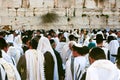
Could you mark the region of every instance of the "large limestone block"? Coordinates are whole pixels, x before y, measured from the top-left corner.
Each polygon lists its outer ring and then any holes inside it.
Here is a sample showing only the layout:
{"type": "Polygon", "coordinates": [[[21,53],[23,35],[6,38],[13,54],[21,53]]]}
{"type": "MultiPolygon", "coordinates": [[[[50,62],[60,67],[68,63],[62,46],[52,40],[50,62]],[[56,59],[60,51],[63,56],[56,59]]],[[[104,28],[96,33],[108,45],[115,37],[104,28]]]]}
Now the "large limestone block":
{"type": "Polygon", "coordinates": [[[1,25],[12,25],[14,18],[12,17],[8,17],[2,16],[1,19],[1,25]]]}
{"type": "Polygon", "coordinates": [[[35,16],[39,16],[38,17],[43,15],[47,13],[49,11],[48,8],[34,8],[34,12],[35,16]]]}
{"type": "Polygon", "coordinates": [[[75,7],[78,8],[83,8],[83,0],[76,0],[75,3],[75,7]]]}
{"type": "Polygon", "coordinates": [[[14,7],[21,7],[21,0],[2,0],[2,7],[8,7],[6,8],[11,7],[13,8],[14,7]]]}
{"type": "Polygon", "coordinates": [[[82,9],[78,8],[76,8],[75,11],[75,15],[77,16],[81,16],[83,12],[82,13],[82,9]]]}
{"type": "Polygon", "coordinates": [[[108,25],[113,25],[114,23],[114,16],[113,15],[109,15],[108,21],[108,25]]]}
{"type": "Polygon", "coordinates": [[[29,0],[30,4],[30,7],[43,7],[44,1],[45,0],[29,0]]]}
{"type": "Polygon", "coordinates": [[[1,6],[0,11],[0,16],[8,16],[8,9],[6,8],[2,8],[1,6]]]}
{"type": "Polygon", "coordinates": [[[26,16],[34,16],[33,12],[33,8],[28,8],[27,10],[26,8],[25,15],[26,16]]]}
{"type": "Polygon", "coordinates": [[[75,0],[58,0],[58,7],[61,8],[69,8],[74,7],[75,2],[73,1],[75,0]]]}
{"type": "Polygon", "coordinates": [[[82,25],[88,25],[89,24],[89,20],[88,17],[75,17],[71,19],[71,23],[75,25],[77,24],[82,25]]]}
{"type": "Polygon", "coordinates": [[[12,3],[13,5],[13,0],[2,0],[2,7],[7,7],[5,8],[9,7],[13,7],[12,3]]]}
{"type": "MultiPolygon", "coordinates": [[[[90,19],[90,24],[93,25],[100,25],[100,18],[98,18],[98,17],[94,15],[95,16],[91,16],[90,19]]],[[[99,16],[99,15],[98,14],[98,16],[99,16]]]]}
{"type": "Polygon", "coordinates": [[[19,8],[17,11],[16,15],[19,16],[24,17],[22,16],[26,16],[26,14],[24,14],[28,11],[27,10],[26,8],[19,8]]]}
{"type": "Polygon", "coordinates": [[[17,15],[16,12],[15,8],[12,8],[8,9],[8,16],[13,17],[15,17],[17,15]]]}
{"type": "Polygon", "coordinates": [[[104,7],[105,9],[109,9],[109,0],[105,0],[104,3],[104,7]]]}
{"type": "Polygon", "coordinates": [[[2,6],[2,0],[0,0],[0,9],[2,6]]]}
{"type": "Polygon", "coordinates": [[[54,6],[54,0],[44,0],[44,2],[43,7],[46,8],[46,7],[49,8],[53,8],[54,6]]]}
{"type": "Polygon", "coordinates": [[[29,19],[29,24],[32,25],[39,25],[41,22],[41,18],[39,17],[31,17],[27,18],[29,19]]]}
{"type": "Polygon", "coordinates": [[[52,22],[52,24],[63,25],[64,25],[68,24],[67,17],[63,16],[60,16],[57,21],[52,22]]]}
{"type": "Polygon", "coordinates": [[[94,0],[86,0],[85,5],[86,8],[96,8],[96,4],[94,0]]]}
{"type": "Polygon", "coordinates": [[[65,16],[66,14],[66,9],[64,8],[54,8],[51,10],[60,16],[65,16]]]}
{"type": "Polygon", "coordinates": [[[21,5],[22,8],[29,8],[30,7],[30,3],[29,0],[21,0],[22,4],[21,5]]]}
{"type": "Polygon", "coordinates": [[[116,0],[116,7],[119,8],[120,8],[120,0],[116,0]]]}
{"type": "Polygon", "coordinates": [[[109,0],[109,4],[110,8],[115,8],[116,4],[115,0],[109,0]]]}
{"type": "Polygon", "coordinates": [[[1,24],[1,15],[0,17],[0,26],[1,24]]]}
{"type": "Polygon", "coordinates": [[[89,17],[88,16],[86,17],[82,17],[82,21],[81,19],[82,22],[82,25],[88,25],[89,23],[89,17]]]}
{"type": "Polygon", "coordinates": [[[29,19],[26,18],[28,17],[24,17],[18,16],[20,17],[15,17],[14,24],[20,25],[24,25],[29,23],[29,19]]]}
{"type": "Polygon", "coordinates": [[[13,7],[19,7],[20,9],[22,2],[21,0],[13,0],[12,8],[13,7]]]}

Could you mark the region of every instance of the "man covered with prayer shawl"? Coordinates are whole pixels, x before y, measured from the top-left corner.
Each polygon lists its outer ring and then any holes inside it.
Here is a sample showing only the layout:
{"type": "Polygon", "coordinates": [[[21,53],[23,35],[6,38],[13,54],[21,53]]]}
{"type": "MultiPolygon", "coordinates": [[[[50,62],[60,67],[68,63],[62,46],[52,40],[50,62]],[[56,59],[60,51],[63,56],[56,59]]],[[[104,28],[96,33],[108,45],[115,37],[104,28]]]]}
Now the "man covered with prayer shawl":
{"type": "Polygon", "coordinates": [[[107,60],[106,59],[105,53],[104,52],[101,48],[97,47],[95,48],[93,48],[89,53],[89,59],[91,66],[87,69],[86,80],[119,80],[119,73],[117,68],[111,61],[107,60]]]}
{"type": "Polygon", "coordinates": [[[45,38],[47,37],[42,36],[39,41],[37,49],[41,51],[44,55],[45,59],[45,65],[44,63],[45,69],[45,76],[46,80],[59,80],[58,69],[58,67],[56,57],[54,52],[52,48],[49,40],[47,39],[49,38],[45,38]]]}
{"type": "Polygon", "coordinates": [[[72,49],[73,47],[72,52],[72,57],[67,61],[66,66],[66,71],[65,80],[81,80],[82,77],[84,73],[83,73],[85,69],[87,66],[87,60],[85,54],[86,56],[86,52],[83,51],[88,49],[85,49],[82,47],[78,45],[73,45],[72,49]]]}
{"type": "Polygon", "coordinates": [[[21,56],[17,66],[17,68],[20,74],[22,80],[45,80],[44,73],[44,59],[43,55],[40,51],[36,50],[38,43],[34,38],[29,42],[29,48],[25,53],[25,55],[21,56]]]}
{"type": "Polygon", "coordinates": [[[0,80],[21,80],[20,76],[15,66],[14,66],[10,63],[9,63],[5,60],[2,58],[2,53],[0,49],[0,80]]]}

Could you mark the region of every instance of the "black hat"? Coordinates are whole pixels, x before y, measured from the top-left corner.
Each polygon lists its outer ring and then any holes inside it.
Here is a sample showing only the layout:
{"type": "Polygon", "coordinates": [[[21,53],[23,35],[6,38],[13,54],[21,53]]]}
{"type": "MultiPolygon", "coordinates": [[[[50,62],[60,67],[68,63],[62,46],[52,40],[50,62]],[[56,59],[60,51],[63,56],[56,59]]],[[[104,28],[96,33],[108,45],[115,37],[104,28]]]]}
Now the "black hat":
{"type": "Polygon", "coordinates": [[[95,41],[96,40],[105,40],[102,35],[103,34],[97,34],[96,37],[95,41]]]}
{"type": "Polygon", "coordinates": [[[76,44],[72,46],[73,50],[77,51],[78,53],[79,54],[84,55],[88,53],[89,51],[88,47],[86,46],[82,46],[84,47],[80,46],[82,45],[76,44]]]}

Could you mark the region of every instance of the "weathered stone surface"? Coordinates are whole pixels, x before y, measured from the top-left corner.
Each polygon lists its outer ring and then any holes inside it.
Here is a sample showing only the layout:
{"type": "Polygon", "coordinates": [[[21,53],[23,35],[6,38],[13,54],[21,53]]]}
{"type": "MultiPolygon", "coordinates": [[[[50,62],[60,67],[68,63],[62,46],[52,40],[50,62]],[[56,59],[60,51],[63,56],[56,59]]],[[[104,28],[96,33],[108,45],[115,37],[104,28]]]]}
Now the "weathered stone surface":
{"type": "Polygon", "coordinates": [[[64,29],[83,28],[104,28],[107,26],[111,27],[112,28],[119,28],[120,22],[120,1],[118,0],[105,0],[104,3],[98,3],[96,6],[96,2],[95,4],[94,0],[85,0],[85,3],[84,0],[0,0],[0,26],[9,25],[10,25],[14,28],[12,29],[20,29],[24,27],[26,29],[48,29],[52,28],[59,29],[57,28],[64,29]],[[52,22],[54,23],[49,23],[43,24],[41,18],[41,16],[49,12],[53,12],[56,13],[59,17],[58,16],[58,21],[52,22]]]}
{"type": "Polygon", "coordinates": [[[44,0],[29,0],[30,6],[30,7],[34,8],[35,7],[43,7],[44,3],[44,0]]]}
{"type": "Polygon", "coordinates": [[[15,8],[12,8],[8,9],[8,16],[13,17],[15,17],[17,15],[16,12],[15,8]]]}

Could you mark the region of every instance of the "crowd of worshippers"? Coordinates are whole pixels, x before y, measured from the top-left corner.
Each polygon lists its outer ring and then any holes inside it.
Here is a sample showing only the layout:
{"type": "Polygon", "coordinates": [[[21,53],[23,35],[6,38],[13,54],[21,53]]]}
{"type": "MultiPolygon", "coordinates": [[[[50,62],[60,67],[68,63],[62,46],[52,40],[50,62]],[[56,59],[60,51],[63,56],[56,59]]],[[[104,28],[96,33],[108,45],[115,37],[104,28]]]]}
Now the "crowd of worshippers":
{"type": "Polygon", "coordinates": [[[42,29],[38,30],[18,30],[4,31],[0,31],[0,80],[120,80],[120,30],[112,30],[114,29],[106,30],[107,29],[101,30],[94,29],[92,30],[79,29],[67,30],[63,30],[59,29],[57,30],[50,29],[52,30],[45,30],[42,29]]]}

